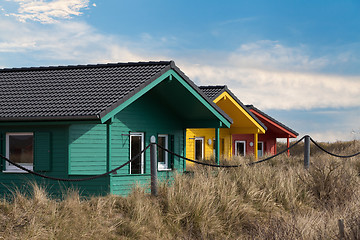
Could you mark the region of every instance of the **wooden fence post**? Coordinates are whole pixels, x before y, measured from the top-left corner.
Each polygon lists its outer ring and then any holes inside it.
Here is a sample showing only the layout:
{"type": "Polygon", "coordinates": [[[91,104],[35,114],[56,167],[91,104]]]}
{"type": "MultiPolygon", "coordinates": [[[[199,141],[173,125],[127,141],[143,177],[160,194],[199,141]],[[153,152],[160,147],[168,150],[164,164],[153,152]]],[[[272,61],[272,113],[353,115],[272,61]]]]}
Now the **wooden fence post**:
{"type": "Polygon", "coordinates": [[[310,163],[310,136],[308,135],[305,136],[304,145],[304,165],[305,169],[309,169],[310,163]]]}
{"type": "Polygon", "coordinates": [[[345,239],[345,234],[344,225],[344,221],[343,219],[339,219],[338,221],[339,233],[339,238],[340,240],[345,239]]]}
{"type": "Polygon", "coordinates": [[[156,138],[155,136],[151,136],[150,141],[151,144],[150,149],[151,175],[151,195],[153,196],[157,196],[157,151],[156,138]]]}

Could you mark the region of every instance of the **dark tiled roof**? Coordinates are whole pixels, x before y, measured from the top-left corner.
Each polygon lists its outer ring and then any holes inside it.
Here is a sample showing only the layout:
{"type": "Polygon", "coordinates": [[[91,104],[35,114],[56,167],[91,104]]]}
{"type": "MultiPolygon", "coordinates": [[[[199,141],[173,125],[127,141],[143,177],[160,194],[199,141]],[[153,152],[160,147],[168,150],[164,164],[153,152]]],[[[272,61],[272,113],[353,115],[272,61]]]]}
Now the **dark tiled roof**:
{"type": "Polygon", "coordinates": [[[265,118],[269,118],[268,119],[282,127],[293,134],[297,136],[300,135],[297,132],[292,129],[288,127],[282,123],[273,118],[260,110],[252,105],[246,105],[246,107],[255,111],[261,115],[263,115],[265,118]]]}
{"type": "Polygon", "coordinates": [[[226,85],[219,85],[215,86],[199,86],[200,89],[212,100],[214,100],[220,95],[224,92],[226,92],[243,108],[256,122],[266,130],[267,130],[267,128],[264,123],[261,122],[243,103],[230,91],[226,85]]]}
{"type": "Polygon", "coordinates": [[[224,85],[220,86],[202,86],[198,87],[212,100],[215,100],[219,95],[227,89],[228,88],[224,85]]]}
{"type": "Polygon", "coordinates": [[[167,71],[171,69],[175,71],[186,81],[207,101],[222,115],[230,122],[233,122],[228,116],[200,91],[194,83],[177,67],[173,61],[121,63],[109,64],[66,66],[27,68],[0,69],[0,121],[9,121],[14,120],[19,121],[42,120],[75,120],[86,119],[93,120],[101,118],[131,97],[167,71]]]}
{"type": "Polygon", "coordinates": [[[0,120],[8,119],[37,118],[41,117],[48,118],[75,117],[82,118],[93,118],[135,89],[159,74],[164,70],[170,68],[170,62],[150,62],[146,63],[138,63],[90,65],[28,68],[6,69],[0,70],[0,120]]]}

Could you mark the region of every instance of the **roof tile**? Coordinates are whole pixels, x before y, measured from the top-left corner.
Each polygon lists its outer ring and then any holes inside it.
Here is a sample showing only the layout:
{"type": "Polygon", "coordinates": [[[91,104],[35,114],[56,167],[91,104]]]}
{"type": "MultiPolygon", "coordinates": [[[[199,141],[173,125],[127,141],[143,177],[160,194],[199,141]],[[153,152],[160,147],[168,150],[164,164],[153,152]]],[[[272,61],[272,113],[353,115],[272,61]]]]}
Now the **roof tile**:
{"type": "Polygon", "coordinates": [[[214,99],[221,93],[227,89],[226,85],[222,85],[220,86],[201,86],[199,87],[205,94],[208,97],[212,100],[216,100],[214,99]]]}

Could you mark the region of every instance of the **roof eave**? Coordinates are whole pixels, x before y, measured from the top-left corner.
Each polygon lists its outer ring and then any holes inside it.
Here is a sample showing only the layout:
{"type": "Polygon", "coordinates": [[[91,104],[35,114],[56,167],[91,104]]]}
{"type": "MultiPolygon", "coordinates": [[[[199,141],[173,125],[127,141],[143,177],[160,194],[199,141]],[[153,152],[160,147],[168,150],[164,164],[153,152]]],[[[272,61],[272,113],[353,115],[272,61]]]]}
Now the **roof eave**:
{"type": "Polygon", "coordinates": [[[275,123],[286,130],[287,131],[292,134],[296,137],[300,134],[296,132],[296,131],[288,127],[282,123],[263,112],[254,106],[252,105],[248,105],[246,106],[250,109],[252,109],[259,114],[271,121],[275,123]]]}
{"type": "Polygon", "coordinates": [[[80,115],[76,116],[50,116],[46,117],[42,116],[28,117],[14,117],[4,118],[0,118],[0,122],[26,122],[45,121],[74,121],[87,120],[98,121],[100,120],[98,115],[80,115]]]}

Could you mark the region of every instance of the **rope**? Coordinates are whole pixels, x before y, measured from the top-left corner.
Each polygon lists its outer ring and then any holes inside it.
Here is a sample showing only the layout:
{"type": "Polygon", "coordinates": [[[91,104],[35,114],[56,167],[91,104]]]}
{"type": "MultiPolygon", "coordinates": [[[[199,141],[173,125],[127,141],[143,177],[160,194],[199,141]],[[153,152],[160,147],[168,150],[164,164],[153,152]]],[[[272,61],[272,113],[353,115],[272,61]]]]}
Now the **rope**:
{"type": "Polygon", "coordinates": [[[315,145],[320,149],[330,155],[331,155],[335,157],[344,158],[350,158],[356,156],[360,154],[360,152],[350,155],[345,156],[343,155],[338,155],[330,152],[326,150],[322,147],[310,137],[311,142],[315,143],[313,144],[315,145]]]}
{"type": "MultiPolygon", "coordinates": [[[[164,150],[173,155],[183,159],[187,161],[202,165],[221,168],[231,168],[240,167],[244,165],[220,165],[208,163],[206,163],[194,160],[184,157],[169,150],[155,143],[157,146],[163,150],[164,150]]],[[[272,156],[255,162],[249,163],[246,165],[252,165],[267,161],[287,151],[296,145],[304,139],[306,137],[303,137],[300,139],[295,143],[290,146],[286,149],[272,156]]]]}
{"type": "Polygon", "coordinates": [[[35,172],[24,167],[14,162],[0,154],[0,158],[4,159],[5,160],[11,164],[31,174],[47,179],[59,181],[71,182],[75,182],[86,181],[96,179],[110,174],[115,172],[133,161],[147,150],[150,146],[150,143],[148,146],[135,156],[125,163],[120,166],[102,174],[89,177],[85,178],[77,179],[72,179],[58,178],[45,175],[35,172]]]}
{"type": "Polygon", "coordinates": [[[292,148],[296,145],[300,143],[305,137],[305,136],[303,137],[293,144],[287,148],[274,155],[264,159],[254,162],[248,164],[248,165],[252,165],[267,161],[280,155],[286,152],[292,148]]]}
{"type": "MultiPolygon", "coordinates": [[[[14,162],[0,154],[0,158],[5,160],[11,164],[31,174],[47,179],[59,181],[74,182],[86,181],[96,179],[110,174],[115,172],[120,169],[132,162],[142,154],[149,148],[151,144],[150,144],[142,150],[142,151],[125,163],[116,168],[102,174],[97,175],[85,178],[77,179],[69,179],[53,177],[41,174],[28,169],[14,162]]],[[[231,168],[240,167],[244,165],[220,165],[202,162],[190,159],[182,156],[171,151],[156,143],[151,143],[157,145],[161,149],[166,151],[171,154],[187,161],[202,165],[221,168],[231,168]]],[[[248,165],[253,165],[267,161],[280,155],[284,153],[289,150],[302,141],[306,137],[304,136],[296,142],[287,148],[280,152],[274,155],[264,159],[254,162],[246,164],[248,165]]],[[[326,153],[336,157],[343,158],[348,158],[356,156],[360,154],[360,152],[347,156],[343,156],[332,153],[328,151],[323,148],[310,137],[310,140],[319,148],[326,153]]]]}
{"type": "Polygon", "coordinates": [[[208,163],[206,163],[194,160],[184,157],[169,150],[160,145],[156,144],[158,143],[152,143],[155,144],[160,148],[163,150],[164,150],[173,155],[183,159],[187,161],[188,161],[202,165],[214,167],[223,167],[228,168],[235,167],[239,167],[242,165],[220,165],[208,163]]]}

